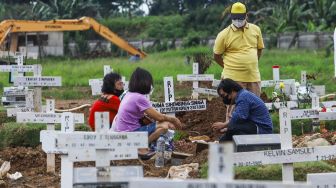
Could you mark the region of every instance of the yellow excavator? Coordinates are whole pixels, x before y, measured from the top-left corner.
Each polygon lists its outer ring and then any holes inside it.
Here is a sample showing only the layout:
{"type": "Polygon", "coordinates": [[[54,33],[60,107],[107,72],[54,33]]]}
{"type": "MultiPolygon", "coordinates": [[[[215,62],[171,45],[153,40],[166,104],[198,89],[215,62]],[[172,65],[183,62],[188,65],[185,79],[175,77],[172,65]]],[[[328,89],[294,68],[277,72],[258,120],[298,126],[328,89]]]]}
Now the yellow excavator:
{"type": "MultiPolygon", "coordinates": [[[[79,19],[66,19],[43,21],[17,20],[5,20],[0,23],[0,46],[4,42],[6,37],[11,33],[24,32],[44,32],[65,31],[69,31],[88,30],[92,28],[93,30],[106,39],[116,45],[130,54],[142,58],[146,57],[147,54],[139,49],[133,46],[106,27],[97,22],[95,19],[88,17],[83,17],[79,19]]],[[[13,49],[13,47],[10,48],[13,49]]]]}

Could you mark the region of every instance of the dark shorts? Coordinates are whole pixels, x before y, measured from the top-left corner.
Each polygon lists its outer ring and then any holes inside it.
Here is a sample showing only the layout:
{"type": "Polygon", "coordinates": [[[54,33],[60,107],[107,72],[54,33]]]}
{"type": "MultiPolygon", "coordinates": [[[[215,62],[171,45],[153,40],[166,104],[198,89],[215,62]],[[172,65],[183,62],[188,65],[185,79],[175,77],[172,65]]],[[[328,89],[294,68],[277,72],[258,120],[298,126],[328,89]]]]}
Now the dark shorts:
{"type": "Polygon", "coordinates": [[[149,125],[143,126],[142,126],[139,128],[134,131],[141,132],[148,132],[148,136],[152,134],[156,129],[156,122],[150,124],[149,125]]]}

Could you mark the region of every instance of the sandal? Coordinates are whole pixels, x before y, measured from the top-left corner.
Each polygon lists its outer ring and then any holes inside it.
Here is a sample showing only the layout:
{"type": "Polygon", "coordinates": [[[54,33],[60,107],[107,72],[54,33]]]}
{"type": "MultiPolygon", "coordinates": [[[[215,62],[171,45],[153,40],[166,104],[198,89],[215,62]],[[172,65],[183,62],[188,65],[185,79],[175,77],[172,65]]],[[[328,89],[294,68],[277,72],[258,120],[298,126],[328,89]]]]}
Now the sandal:
{"type": "Polygon", "coordinates": [[[150,151],[144,154],[138,154],[139,158],[142,160],[148,160],[152,158],[156,153],[155,151],[150,151]]]}

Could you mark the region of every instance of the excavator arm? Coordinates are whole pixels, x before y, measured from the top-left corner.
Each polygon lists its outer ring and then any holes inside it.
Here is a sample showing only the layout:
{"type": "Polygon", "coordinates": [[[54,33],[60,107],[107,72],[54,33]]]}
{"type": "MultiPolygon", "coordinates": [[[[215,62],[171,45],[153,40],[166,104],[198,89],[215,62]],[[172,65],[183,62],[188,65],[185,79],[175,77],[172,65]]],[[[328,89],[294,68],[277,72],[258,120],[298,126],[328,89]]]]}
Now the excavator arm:
{"type": "Polygon", "coordinates": [[[83,17],[79,19],[60,20],[40,21],[16,20],[5,20],[0,23],[0,45],[3,43],[6,37],[9,33],[24,32],[41,32],[64,31],[71,31],[88,30],[92,28],[95,32],[119,47],[132,55],[138,55],[143,59],[147,54],[139,49],[133,46],[123,39],[106,27],[100,24],[95,20],[91,18],[87,17],[83,17]]]}

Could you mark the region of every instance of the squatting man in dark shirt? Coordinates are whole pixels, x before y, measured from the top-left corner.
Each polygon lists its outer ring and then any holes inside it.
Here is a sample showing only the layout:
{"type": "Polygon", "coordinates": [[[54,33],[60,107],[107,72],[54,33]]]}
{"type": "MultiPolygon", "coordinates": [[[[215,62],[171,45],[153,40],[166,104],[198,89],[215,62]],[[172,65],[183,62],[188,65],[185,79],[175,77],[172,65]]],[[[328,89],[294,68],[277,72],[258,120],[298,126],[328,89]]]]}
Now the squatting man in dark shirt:
{"type": "Polygon", "coordinates": [[[219,142],[232,140],[232,135],[262,134],[272,134],[273,130],[273,126],[271,118],[268,110],[263,101],[257,96],[249,91],[244,89],[236,82],[231,79],[227,78],[221,81],[217,89],[218,94],[222,98],[225,105],[231,105],[235,104],[235,108],[230,119],[225,122],[217,122],[212,125],[212,129],[215,131],[219,131],[224,132],[224,135],[220,138],[219,142]]]}

